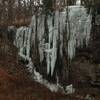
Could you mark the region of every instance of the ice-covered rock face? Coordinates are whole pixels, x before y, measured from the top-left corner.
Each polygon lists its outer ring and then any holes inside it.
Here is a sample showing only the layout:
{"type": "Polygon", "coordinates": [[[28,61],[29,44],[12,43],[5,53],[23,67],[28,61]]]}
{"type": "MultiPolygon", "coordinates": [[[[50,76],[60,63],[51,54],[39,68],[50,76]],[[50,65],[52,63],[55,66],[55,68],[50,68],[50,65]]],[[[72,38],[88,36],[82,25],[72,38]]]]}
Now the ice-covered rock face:
{"type": "Polygon", "coordinates": [[[62,58],[63,56],[63,35],[66,34],[64,38],[66,38],[68,43],[65,44],[69,44],[65,46],[66,50],[66,53],[68,53],[68,57],[70,60],[75,56],[76,48],[81,46],[82,48],[84,41],[87,46],[89,41],[90,36],[91,24],[91,15],[89,14],[87,14],[87,9],[80,5],[81,1],[79,0],[77,0],[76,5],[70,6],[68,8],[68,17],[66,11],[58,12],[60,11],[55,11],[53,16],[49,15],[47,17],[47,26],[45,26],[45,15],[40,15],[37,17],[34,15],[33,14],[32,20],[29,26],[30,27],[22,27],[18,29],[17,30],[15,42],[14,41],[15,45],[19,48],[19,53],[23,58],[28,59],[30,58],[30,53],[31,45],[34,44],[32,45],[38,45],[39,52],[40,56],[40,61],[41,63],[44,59],[44,56],[46,56],[47,68],[47,74],[49,74],[50,73],[52,77],[55,67],[55,66],[57,59],[57,55],[58,53],[62,58]],[[45,33],[45,27],[48,27],[48,33],[45,33]],[[58,47],[60,48],[60,52],[59,53],[57,52],[58,47]],[[48,41],[46,41],[45,35],[47,35],[48,41]],[[36,37],[38,42],[37,44],[36,43],[36,37]],[[66,30],[68,31],[65,31],[66,30]]]}
{"type": "Polygon", "coordinates": [[[68,14],[69,20],[69,25],[70,29],[67,29],[70,30],[70,34],[69,31],[68,32],[68,38],[69,36],[68,43],[68,55],[71,60],[75,55],[76,46],[77,47],[83,47],[84,43],[86,44],[84,45],[88,45],[89,39],[90,39],[91,27],[91,20],[92,18],[90,14],[87,14],[87,12],[86,8],[83,7],[83,6],[79,6],[75,5],[77,6],[69,6],[68,11],[69,9],[69,16],[68,14]]]}

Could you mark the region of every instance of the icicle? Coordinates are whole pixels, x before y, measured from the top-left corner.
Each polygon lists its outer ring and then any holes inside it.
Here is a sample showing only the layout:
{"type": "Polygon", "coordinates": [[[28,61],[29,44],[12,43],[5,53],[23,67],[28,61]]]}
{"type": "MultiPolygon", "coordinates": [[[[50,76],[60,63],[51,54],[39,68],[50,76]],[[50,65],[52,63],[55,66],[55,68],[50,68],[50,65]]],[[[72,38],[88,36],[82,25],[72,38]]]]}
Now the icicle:
{"type": "Polygon", "coordinates": [[[63,36],[64,35],[60,34],[60,56],[63,57],[63,36]]]}
{"type": "Polygon", "coordinates": [[[34,43],[35,46],[35,40],[36,36],[35,38],[36,32],[36,16],[34,14],[31,21],[29,28],[30,26],[32,30],[32,38],[33,36],[32,40],[34,43]]]}
{"type": "Polygon", "coordinates": [[[57,46],[56,48],[57,44],[57,38],[56,33],[54,33],[53,40],[53,46],[51,58],[51,77],[53,74],[54,70],[57,57],[57,46]]]}
{"type": "Polygon", "coordinates": [[[39,45],[37,44],[39,48],[40,61],[41,63],[44,59],[44,53],[42,45],[43,43],[44,45],[44,41],[43,37],[45,28],[44,26],[44,22],[45,18],[44,20],[44,15],[40,15],[38,18],[38,27],[37,25],[38,29],[37,31],[38,35],[37,33],[38,37],[39,45]]]}
{"type": "Polygon", "coordinates": [[[59,12],[57,10],[55,13],[54,20],[54,24],[53,37],[53,41],[52,42],[53,44],[51,58],[51,77],[53,74],[56,62],[57,56],[57,44],[58,36],[59,32],[58,34],[59,30],[58,32],[59,26],[59,12]]]}
{"type": "Polygon", "coordinates": [[[40,15],[38,16],[38,20],[37,27],[38,27],[37,31],[38,35],[37,33],[38,37],[38,39],[40,43],[42,39],[44,34],[44,22],[45,18],[44,20],[44,15],[40,15]]]}
{"type": "MultiPolygon", "coordinates": [[[[44,58],[44,52],[43,48],[45,48],[43,46],[44,42],[44,38],[43,38],[45,26],[44,28],[44,22],[45,18],[44,15],[38,15],[37,20],[37,29],[38,27],[37,32],[38,42],[40,42],[36,45],[38,45],[40,58],[40,62],[42,62],[44,58]]],[[[33,32],[33,38],[32,38],[34,42],[34,47],[35,45],[35,40],[36,36],[35,38],[36,34],[36,15],[33,15],[32,20],[30,26],[32,28],[33,32]]]]}
{"type": "Polygon", "coordinates": [[[48,20],[47,21],[49,30],[49,34],[48,37],[49,35],[48,39],[49,38],[48,46],[47,50],[45,50],[47,54],[47,74],[51,73],[50,72],[51,66],[51,60],[50,56],[52,51],[51,45],[52,41],[52,33],[53,29],[52,25],[53,27],[52,22],[52,17],[50,16],[48,16],[48,20]]]}

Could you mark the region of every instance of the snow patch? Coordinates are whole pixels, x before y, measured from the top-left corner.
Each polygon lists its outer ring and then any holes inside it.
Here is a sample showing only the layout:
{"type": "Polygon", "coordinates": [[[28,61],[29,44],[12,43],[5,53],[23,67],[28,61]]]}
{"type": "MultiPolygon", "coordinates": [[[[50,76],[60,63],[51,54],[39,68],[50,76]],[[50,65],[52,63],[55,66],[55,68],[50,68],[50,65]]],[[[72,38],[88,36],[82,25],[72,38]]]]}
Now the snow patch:
{"type": "Polygon", "coordinates": [[[66,94],[71,94],[75,93],[75,89],[74,89],[72,84],[71,83],[70,85],[66,86],[66,90],[65,88],[66,94]]]}

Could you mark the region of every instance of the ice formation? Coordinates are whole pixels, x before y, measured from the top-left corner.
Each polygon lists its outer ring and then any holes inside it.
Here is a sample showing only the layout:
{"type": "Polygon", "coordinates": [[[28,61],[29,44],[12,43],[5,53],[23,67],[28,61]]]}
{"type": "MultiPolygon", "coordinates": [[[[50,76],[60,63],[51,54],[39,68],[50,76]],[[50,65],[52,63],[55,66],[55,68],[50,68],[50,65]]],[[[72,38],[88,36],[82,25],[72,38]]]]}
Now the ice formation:
{"type": "Polygon", "coordinates": [[[32,72],[32,68],[33,64],[31,60],[30,52],[32,44],[33,45],[38,45],[38,49],[40,57],[41,64],[44,59],[44,56],[46,56],[47,68],[47,74],[51,73],[51,77],[53,75],[57,59],[57,55],[58,53],[62,58],[63,56],[63,34],[67,34],[65,38],[67,39],[68,45],[66,45],[66,52],[68,53],[68,57],[70,60],[75,56],[76,48],[78,47],[82,47],[84,44],[88,45],[89,40],[90,36],[91,26],[91,14],[87,14],[87,9],[80,5],[81,0],[77,0],[76,5],[72,6],[68,6],[68,10],[67,8],[66,10],[61,12],[59,11],[55,11],[54,14],[50,15],[47,16],[47,21],[48,33],[45,33],[45,14],[33,15],[32,20],[29,26],[27,27],[21,27],[17,29],[16,36],[14,43],[19,50],[19,55],[26,60],[30,61],[29,62],[29,64],[27,66],[30,72],[32,72]],[[59,44],[60,50],[59,54],[58,51],[57,53],[58,46],[59,44]],[[46,42],[45,34],[47,35],[48,39],[46,42]],[[67,9],[68,11],[68,17],[67,14],[67,9]],[[36,38],[38,42],[36,43],[36,38]]]}
{"type": "Polygon", "coordinates": [[[84,43],[87,45],[88,45],[90,37],[91,29],[91,14],[87,14],[87,9],[82,6],[79,5],[80,1],[78,0],[77,1],[76,6],[70,6],[68,7],[69,13],[68,18],[69,16],[69,24],[68,24],[70,28],[69,29],[67,33],[68,33],[68,38],[69,36],[68,41],[68,56],[71,60],[75,55],[76,49],[76,47],[83,47],[84,43]],[[70,29],[70,34],[69,32],[70,29]]]}
{"type": "MultiPolygon", "coordinates": [[[[20,27],[19,29],[18,27],[16,34],[16,38],[14,42],[14,46],[15,44],[16,46],[19,50],[19,54],[24,60],[28,60],[30,64],[31,57],[30,59],[30,55],[31,43],[31,38],[32,34],[31,30],[33,30],[29,27],[20,27]]],[[[31,73],[32,71],[32,67],[29,66],[28,68],[31,73]]],[[[27,66],[28,66],[28,65],[27,64],[27,66]]]]}
{"type": "MultiPolygon", "coordinates": [[[[36,29],[36,19],[35,14],[32,18],[32,21],[30,25],[31,29],[32,28],[33,32],[33,36],[34,46],[35,44],[35,37],[36,39],[35,35],[36,36],[35,34],[37,34],[38,40],[39,41],[38,48],[39,46],[40,61],[41,63],[44,59],[44,52],[46,55],[47,69],[47,73],[49,74],[51,70],[51,75],[52,77],[53,73],[54,70],[57,57],[57,50],[58,38],[58,34],[60,34],[61,40],[62,42],[62,34],[61,34],[65,29],[66,14],[63,12],[56,11],[54,15],[55,16],[51,16],[49,14],[47,21],[48,29],[49,33],[46,33],[48,37],[48,42],[45,42],[45,38],[44,37],[45,33],[44,29],[45,30],[44,22],[45,20],[45,16],[43,15],[38,16],[37,21],[38,19],[37,24],[37,28],[38,26],[37,33],[35,29],[36,29]],[[54,17],[54,21],[53,23],[53,18],[54,17]]],[[[62,53],[62,45],[64,44],[61,44],[61,55],[62,53]]]]}
{"type": "MultiPolygon", "coordinates": [[[[14,43],[14,44],[19,50],[19,54],[23,59],[28,61],[27,67],[30,73],[32,73],[34,79],[40,83],[45,85],[46,86],[52,91],[58,91],[59,88],[63,89],[59,84],[58,79],[59,81],[58,75],[57,78],[57,84],[50,84],[47,80],[43,79],[42,75],[40,75],[40,73],[35,70],[34,62],[32,62],[31,55],[30,53],[32,45],[34,45],[34,47],[38,46],[38,49],[40,57],[40,62],[42,63],[43,60],[46,55],[47,70],[47,74],[51,74],[51,76],[52,76],[54,72],[57,59],[57,55],[58,53],[62,58],[63,56],[63,50],[64,42],[63,38],[64,38],[68,39],[66,40],[67,44],[65,48],[68,55],[68,57],[71,61],[74,56],[75,56],[76,48],[79,47],[83,47],[84,43],[87,45],[88,45],[90,37],[91,25],[91,14],[87,14],[87,9],[82,6],[81,7],[81,2],[82,1],[78,0],[76,1],[76,5],[66,7],[68,8],[62,11],[63,12],[57,11],[55,11],[54,14],[50,15],[47,16],[47,21],[48,33],[45,33],[45,14],[33,15],[32,20],[29,26],[27,27],[23,26],[17,29],[16,36],[14,43]],[[46,34],[48,38],[47,42],[45,36],[46,34]],[[59,53],[58,52],[58,46],[60,50],[59,53]],[[62,36],[65,34],[66,38],[62,36]],[[37,38],[37,43],[36,41],[37,38]],[[67,12],[68,10],[68,14],[67,12]]],[[[73,92],[72,87],[72,85],[69,86],[65,88],[68,93],[71,92],[71,93],[73,92]]]]}

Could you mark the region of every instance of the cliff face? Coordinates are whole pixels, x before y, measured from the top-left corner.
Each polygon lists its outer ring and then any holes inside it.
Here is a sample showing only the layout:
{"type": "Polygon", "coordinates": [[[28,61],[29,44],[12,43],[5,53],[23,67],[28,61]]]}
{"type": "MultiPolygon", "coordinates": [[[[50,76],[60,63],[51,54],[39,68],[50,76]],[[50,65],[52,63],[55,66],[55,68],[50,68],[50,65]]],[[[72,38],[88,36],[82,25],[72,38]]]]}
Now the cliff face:
{"type": "MultiPolygon", "coordinates": [[[[0,85],[0,92],[1,92],[0,96],[1,100],[8,100],[9,97],[10,99],[11,100],[18,99],[21,100],[28,98],[30,100],[34,100],[34,99],[38,100],[41,98],[44,100],[48,100],[52,98],[54,99],[52,100],[64,100],[61,98],[66,98],[64,95],[60,94],[53,94],[46,88],[38,83],[37,83],[30,79],[31,76],[29,72],[27,71],[26,66],[27,63],[18,56],[18,51],[14,45],[13,44],[13,43],[15,39],[16,29],[18,28],[14,28],[2,27],[0,29],[0,85]],[[14,98],[12,99],[12,95],[14,95],[14,98]],[[11,92],[14,90],[14,93],[11,92]],[[44,94],[44,92],[46,93],[48,94],[44,94]]],[[[73,83],[74,86],[79,87],[84,87],[98,80],[96,76],[96,72],[100,66],[100,55],[99,57],[100,51],[100,34],[99,36],[100,29],[100,25],[93,24],[95,25],[92,26],[91,35],[92,35],[90,41],[89,45],[86,49],[85,45],[84,48],[77,48],[76,55],[71,62],[66,62],[68,61],[67,57],[68,58],[64,50],[63,53],[64,53],[63,58],[60,58],[58,55],[55,69],[57,69],[57,73],[59,78],[59,83],[60,83],[65,86],[69,83],[73,83]]],[[[39,60],[39,53],[34,49],[36,48],[32,47],[31,52],[31,56],[34,63],[37,67],[37,71],[44,75],[42,76],[47,79],[51,82],[57,83],[56,76],[56,72],[52,77],[49,75],[47,76],[46,70],[47,70],[45,61],[41,64],[39,60]]],[[[100,77],[98,77],[99,79],[100,81],[100,77]]],[[[72,99],[75,100],[75,99],[76,98],[72,99]]]]}

